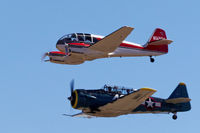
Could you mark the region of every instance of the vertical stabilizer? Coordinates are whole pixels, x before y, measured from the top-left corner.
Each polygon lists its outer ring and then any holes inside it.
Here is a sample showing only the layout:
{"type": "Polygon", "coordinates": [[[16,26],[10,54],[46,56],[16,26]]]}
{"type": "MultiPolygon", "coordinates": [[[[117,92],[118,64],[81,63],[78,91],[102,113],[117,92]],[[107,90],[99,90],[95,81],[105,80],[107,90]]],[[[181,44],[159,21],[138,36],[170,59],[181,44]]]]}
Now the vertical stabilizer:
{"type": "Polygon", "coordinates": [[[168,40],[166,34],[164,30],[159,28],[156,28],[151,36],[147,42],[144,46],[147,49],[154,51],[162,52],[167,53],[168,51],[168,45],[173,42],[172,40],[168,40]]]}
{"type": "Polygon", "coordinates": [[[168,99],[181,98],[189,98],[187,90],[185,83],[179,83],[179,84],[169,97],[168,99]]]}
{"type": "Polygon", "coordinates": [[[149,43],[160,40],[167,39],[167,38],[166,34],[164,30],[159,28],[156,28],[152,35],[149,39],[148,43],[149,43]]]}
{"type": "Polygon", "coordinates": [[[191,100],[188,95],[186,85],[183,83],[179,83],[179,84],[169,97],[169,98],[164,101],[167,103],[174,104],[174,108],[173,112],[184,111],[189,111],[191,108],[190,100],[191,102],[191,100]]]}

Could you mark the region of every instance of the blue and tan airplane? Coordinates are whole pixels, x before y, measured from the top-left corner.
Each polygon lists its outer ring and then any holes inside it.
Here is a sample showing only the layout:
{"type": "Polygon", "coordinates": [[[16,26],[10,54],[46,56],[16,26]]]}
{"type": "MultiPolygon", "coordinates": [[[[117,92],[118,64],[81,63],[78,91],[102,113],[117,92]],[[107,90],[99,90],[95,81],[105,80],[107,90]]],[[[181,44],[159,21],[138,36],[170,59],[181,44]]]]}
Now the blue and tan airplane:
{"type": "Polygon", "coordinates": [[[74,80],[71,83],[71,96],[67,98],[71,101],[71,106],[75,109],[82,110],[82,112],[74,115],[70,115],[64,114],[65,115],[75,117],[85,117],[89,118],[94,117],[116,117],[122,115],[132,114],[145,113],[154,113],[152,114],[161,113],[173,113],[172,119],[177,119],[177,112],[183,112],[191,110],[190,99],[188,95],[185,83],[180,83],[168,98],[166,99],[155,97],[150,96],[156,92],[156,90],[149,88],[143,88],[135,90],[136,89],[130,89],[122,87],[105,85],[102,89],[91,90],[79,89],[74,90],[74,80]]]}

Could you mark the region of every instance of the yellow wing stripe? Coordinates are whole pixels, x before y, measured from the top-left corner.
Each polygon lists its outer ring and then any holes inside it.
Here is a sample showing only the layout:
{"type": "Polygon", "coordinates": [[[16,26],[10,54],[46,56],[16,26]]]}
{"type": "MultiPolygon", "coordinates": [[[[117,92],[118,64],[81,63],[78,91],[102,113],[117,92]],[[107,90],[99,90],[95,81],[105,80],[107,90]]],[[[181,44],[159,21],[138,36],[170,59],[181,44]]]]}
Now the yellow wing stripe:
{"type": "Polygon", "coordinates": [[[151,88],[142,88],[139,90],[151,91],[152,92],[156,92],[156,90],[151,88]]]}

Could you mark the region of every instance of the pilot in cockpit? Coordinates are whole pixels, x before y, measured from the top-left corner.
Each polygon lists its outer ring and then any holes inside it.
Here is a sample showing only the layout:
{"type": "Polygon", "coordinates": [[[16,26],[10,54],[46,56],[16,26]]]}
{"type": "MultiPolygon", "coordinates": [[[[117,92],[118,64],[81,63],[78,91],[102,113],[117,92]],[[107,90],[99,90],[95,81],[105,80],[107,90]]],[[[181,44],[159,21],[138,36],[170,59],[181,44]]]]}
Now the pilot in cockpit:
{"type": "Polygon", "coordinates": [[[75,34],[72,34],[71,36],[71,40],[75,42],[79,41],[78,40],[75,34]]]}
{"type": "Polygon", "coordinates": [[[112,87],[108,86],[108,92],[111,92],[112,91],[112,87]]]}

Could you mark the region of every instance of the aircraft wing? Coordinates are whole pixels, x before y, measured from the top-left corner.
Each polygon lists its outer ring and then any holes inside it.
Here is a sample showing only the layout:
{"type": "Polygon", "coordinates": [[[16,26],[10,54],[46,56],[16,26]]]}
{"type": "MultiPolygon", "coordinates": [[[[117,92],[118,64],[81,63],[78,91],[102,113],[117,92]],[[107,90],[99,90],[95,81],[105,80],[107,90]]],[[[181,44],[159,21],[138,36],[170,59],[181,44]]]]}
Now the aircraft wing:
{"type": "Polygon", "coordinates": [[[71,53],[71,55],[69,56],[65,56],[64,59],[64,63],[73,64],[80,64],[84,62],[85,61],[83,55],[75,53],[71,53]]]}
{"type": "Polygon", "coordinates": [[[105,37],[104,38],[93,45],[88,48],[90,49],[103,52],[109,53],[114,51],[122,42],[131,32],[134,28],[126,26],[122,27],[114,32],[105,37]]]}
{"type": "Polygon", "coordinates": [[[95,117],[90,115],[89,115],[82,112],[80,113],[72,115],[64,114],[63,113],[64,116],[77,117],[91,118],[95,117]]]}
{"type": "Polygon", "coordinates": [[[156,90],[148,88],[142,88],[137,91],[123,97],[118,99],[115,101],[111,103],[109,103],[105,105],[100,107],[99,109],[103,112],[105,111],[106,112],[120,113],[123,114],[127,113],[135,109],[136,108],[142,103],[149,97],[154,93],[156,92],[156,90]]]}

